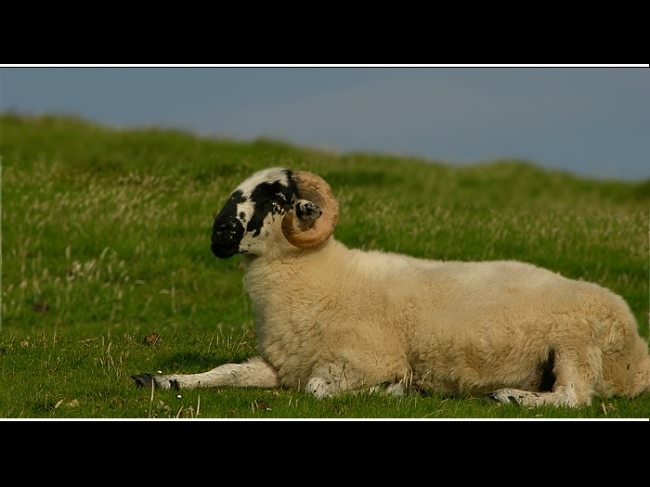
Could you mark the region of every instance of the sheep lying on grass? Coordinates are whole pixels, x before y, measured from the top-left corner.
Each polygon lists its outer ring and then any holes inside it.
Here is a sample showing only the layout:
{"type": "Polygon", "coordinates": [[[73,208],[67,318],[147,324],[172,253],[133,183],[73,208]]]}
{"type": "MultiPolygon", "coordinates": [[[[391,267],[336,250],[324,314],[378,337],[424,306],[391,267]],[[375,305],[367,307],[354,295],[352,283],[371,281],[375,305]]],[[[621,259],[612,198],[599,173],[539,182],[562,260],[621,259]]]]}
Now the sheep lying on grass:
{"type": "Polygon", "coordinates": [[[338,205],[327,182],[313,174],[274,167],[251,175],[233,193],[213,223],[212,251],[220,259],[243,253],[245,265],[245,287],[253,303],[260,356],[238,364],[224,364],[201,374],[133,375],[136,384],[143,387],[176,388],[231,386],[268,388],[285,387],[302,389],[320,398],[350,391],[379,388],[398,395],[412,389],[454,395],[483,395],[502,403],[512,402],[528,406],[549,405],[577,407],[589,404],[593,396],[634,396],[650,390],[650,357],[647,343],[639,336],[635,319],[623,299],[598,285],[566,279],[558,274],[525,263],[506,261],[464,263],[425,260],[397,254],[349,249],[332,236],[338,217],[338,205]]]}

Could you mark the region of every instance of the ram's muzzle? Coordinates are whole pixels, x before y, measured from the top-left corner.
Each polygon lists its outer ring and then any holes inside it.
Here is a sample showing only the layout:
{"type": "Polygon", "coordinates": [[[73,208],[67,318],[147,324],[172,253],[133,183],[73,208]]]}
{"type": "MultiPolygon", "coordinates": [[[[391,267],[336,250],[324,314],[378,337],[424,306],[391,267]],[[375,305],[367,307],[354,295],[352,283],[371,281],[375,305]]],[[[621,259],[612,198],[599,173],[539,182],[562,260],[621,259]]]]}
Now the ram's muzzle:
{"type": "Polygon", "coordinates": [[[232,256],[240,251],[239,247],[244,233],[244,228],[241,222],[233,216],[219,214],[215,219],[213,224],[211,249],[215,256],[222,258],[227,258],[232,256]]]}

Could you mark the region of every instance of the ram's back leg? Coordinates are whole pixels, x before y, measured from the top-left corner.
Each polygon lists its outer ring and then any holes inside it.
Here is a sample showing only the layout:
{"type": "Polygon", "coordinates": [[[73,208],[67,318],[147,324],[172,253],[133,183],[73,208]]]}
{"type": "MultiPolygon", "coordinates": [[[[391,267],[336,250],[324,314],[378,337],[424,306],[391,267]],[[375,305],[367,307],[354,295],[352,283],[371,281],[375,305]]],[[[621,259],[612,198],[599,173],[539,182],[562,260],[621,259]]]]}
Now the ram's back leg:
{"type": "Polygon", "coordinates": [[[156,375],[149,374],[133,375],[132,377],[138,387],[165,389],[187,389],[200,387],[205,388],[224,386],[259,388],[272,388],[280,386],[277,370],[261,357],[255,357],[245,362],[236,364],[231,363],[222,365],[206,372],[194,374],[176,374],[166,375],[162,374],[156,375]]]}
{"type": "Polygon", "coordinates": [[[602,372],[602,359],[600,351],[597,347],[583,345],[579,347],[566,347],[554,351],[553,374],[555,378],[555,382],[550,392],[542,392],[512,388],[503,388],[486,395],[489,398],[501,403],[512,403],[527,406],[537,406],[548,405],[568,407],[577,407],[589,405],[594,392],[594,387],[602,372]]]}

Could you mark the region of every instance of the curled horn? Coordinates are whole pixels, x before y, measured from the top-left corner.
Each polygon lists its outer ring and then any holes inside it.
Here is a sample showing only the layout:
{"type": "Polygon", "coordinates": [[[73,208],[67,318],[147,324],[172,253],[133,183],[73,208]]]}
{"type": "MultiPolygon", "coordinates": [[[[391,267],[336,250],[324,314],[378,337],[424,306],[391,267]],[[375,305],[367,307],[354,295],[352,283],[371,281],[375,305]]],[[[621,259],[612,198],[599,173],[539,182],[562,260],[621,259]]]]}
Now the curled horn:
{"type": "Polygon", "coordinates": [[[290,244],[300,248],[313,248],[325,242],[333,232],[338,220],[338,204],[329,185],[320,177],[312,173],[299,171],[294,172],[292,176],[297,186],[299,198],[310,201],[319,206],[322,211],[322,215],[314,221],[311,227],[303,228],[294,211],[289,212],[284,218],[282,224],[283,234],[290,244]]]}

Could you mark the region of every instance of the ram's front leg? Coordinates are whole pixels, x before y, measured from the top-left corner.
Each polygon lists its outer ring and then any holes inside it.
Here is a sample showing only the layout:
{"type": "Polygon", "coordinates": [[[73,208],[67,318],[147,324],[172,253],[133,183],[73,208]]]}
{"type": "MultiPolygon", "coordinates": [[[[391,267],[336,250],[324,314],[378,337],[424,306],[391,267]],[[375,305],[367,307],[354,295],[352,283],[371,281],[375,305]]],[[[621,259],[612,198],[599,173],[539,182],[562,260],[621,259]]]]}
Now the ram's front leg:
{"type": "Polygon", "coordinates": [[[200,387],[207,388],[225,386],[260,388],[271,388],[279,386],[279,381],[277,370],[261,357],[255,357],[245,362],[236,364],[224,364],[204,373],[190,374],[155,375],[149,374],[133,375],[132,377],[138,387],[162,389],[187,389],[200,387]]]}

